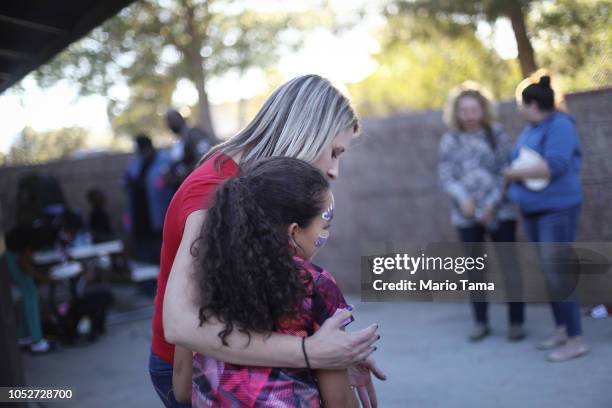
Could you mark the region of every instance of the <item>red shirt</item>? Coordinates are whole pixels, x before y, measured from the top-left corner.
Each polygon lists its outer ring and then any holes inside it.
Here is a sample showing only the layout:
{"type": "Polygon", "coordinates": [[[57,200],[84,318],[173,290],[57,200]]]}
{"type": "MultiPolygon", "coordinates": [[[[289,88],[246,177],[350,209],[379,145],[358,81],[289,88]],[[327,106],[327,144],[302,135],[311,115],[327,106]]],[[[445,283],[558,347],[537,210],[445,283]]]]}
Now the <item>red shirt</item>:
{"type": "Polygon", "coordinates": [[[225,180],[238,174],[239,166],[230,158],[221,153],[217,153],[197,168],[185,179],[172,199],[166,214],[163,229],[163,241],[161,251],[160,271],[158,276],[152,329],[153,333],[152,344],[152,352],[169,364],[173,364],[174,352],[174,345],[167,342],[164,334],[162,316],[164,296],[169,274],[181,241],[187,217],[195,211],[208,208],[218,186],[225,180]],[[215,167],[214,163],[217,156],[222,164],[221,172],[215,167]]]}

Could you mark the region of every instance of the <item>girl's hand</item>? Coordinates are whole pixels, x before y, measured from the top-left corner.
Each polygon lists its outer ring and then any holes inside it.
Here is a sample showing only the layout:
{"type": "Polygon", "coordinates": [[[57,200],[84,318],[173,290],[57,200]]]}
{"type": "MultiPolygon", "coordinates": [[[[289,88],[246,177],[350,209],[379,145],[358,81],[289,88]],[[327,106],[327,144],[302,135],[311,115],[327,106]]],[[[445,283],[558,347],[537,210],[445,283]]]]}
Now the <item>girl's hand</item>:
{"type": "Polygon", "coordinates": [[[176,401],[182,404],[186,404],[191,402],[192,384],[192,373],[193,355],[191,351],[180,346],[176,346],[175,349],[173,365],[172,388],[176,401]]]}
{"type": "Polygon", "coordinates": [[[356,390],[363,408],[376,408],[378,405],[376,391],[372,382],[371,374],[373,374],[380,380],[386,380],[386,375],[377,366],[373,358],[369,356],[365,361],[357,364],[348,369],[350,383],[356,390]]]}

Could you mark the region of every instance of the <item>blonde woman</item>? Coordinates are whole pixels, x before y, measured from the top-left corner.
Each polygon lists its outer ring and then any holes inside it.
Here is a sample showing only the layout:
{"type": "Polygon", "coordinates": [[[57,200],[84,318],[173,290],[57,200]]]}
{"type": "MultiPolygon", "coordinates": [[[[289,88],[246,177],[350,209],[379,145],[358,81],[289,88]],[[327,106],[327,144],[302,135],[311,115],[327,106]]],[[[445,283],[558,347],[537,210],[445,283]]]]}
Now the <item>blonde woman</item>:
{"type": "Polygon", "coordinates": [[[199,310],[194,301],[193,262],[192,244],[198,237],[211,200],[217,187],[226,179],[236,176],[240,168],[265,158],[282,156],[297,158],[313,164],[330,180],[337,179],[339,159],[359,130],[359,122],[348,100],[327,80],[313,74],[293,79],[280,87],[270,96],[252,121],[234,137],[212,149],[202,160],[201,164],[181,185],[170,204],[165,220],[161,261],[153,324],[153,341],[150,362],[151,377],[158,394],[167,406],[181,406],[177,398],[188,403],[189,390],[177,390],[176,396],[172,388],[173,371],[184,376],[184,370],[191,370],[191,350],[223,362],[246,366],[312,368],[332,369],[354,367],[352,378],[364,406],[376,406],[376,395],[370,379],[370,369],[379,378],[385,377],[368,358],[378,338],[376,324],[355,333],[341,331],[342,322],[351,316],[348,310],[328,319],[318,331],[303,342],[300,337],[276,333],[248,333],[238,330],[225,337],[228,347],[222,343],[220,336],[226,325],[211,318],[199,326],[199,310]],[[175,352],[174,344],[180,345],[175,352]]]}
{"type": "MultiPolygon", "coordinates": [[[[494,111],[490,100],[475,82],[466,82],[451,92],[446,106],[444,118],[450,130],[441,137],[439,149],[439,176],[441,185],[452,201],[451,220],[461,241],[473,243],[483,242],[487,237],[494,242],[515,242],[516,210],[503,193],[502,183],[503,179],[502,171],[509,163],[511,151],[510,139],[499,125],[494,124],[494,111]]],[[[473,293],[472,302],[475,325],[469,336],[469,341],[480,341],[490,334],[488,319],[488,305],[485,298],[473,293]]],[[[508,337],[512,341],[519,341],[525,337],[524,324],[524,302],[509,302],[509,312],[510,327],[508,337]]],[[[504,270],[507,279],[515,290],[520,284],[519,280],[520,276],[516,270],[504,270]]],[[[507,267],[512,265],[511,257],[500,253],[504,258],[501,265],[507,267]]],[[[482,278],[476,275],[471,278],[482,278]]]]}

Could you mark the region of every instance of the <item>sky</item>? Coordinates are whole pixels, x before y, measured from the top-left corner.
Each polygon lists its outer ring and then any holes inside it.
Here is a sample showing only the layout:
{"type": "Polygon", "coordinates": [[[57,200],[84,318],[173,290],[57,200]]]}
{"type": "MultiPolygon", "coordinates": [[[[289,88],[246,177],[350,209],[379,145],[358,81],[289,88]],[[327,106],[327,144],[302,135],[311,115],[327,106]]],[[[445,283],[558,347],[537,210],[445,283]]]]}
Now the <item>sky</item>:
{"type": "MultiPolygon", "coordinates": [[[[110,135],[110,125],[107,118],[105,98],[98,95],[79,97],[75,86],[63,81],[49,88],[40,89],[31,75],[22,80],[24,91],[20,93],[9,90],[0,95],[0,109],[4,123],[0,131],[0,152],[7,152],[15,138],[26,125],[38,131],[71,126],[81,126],[86,128],[95,136],[110,135]]],[[[316,29],[306,35],[303,47],[295,54],[282,57],[278,63],[278,70],[287,79],[307,73],[316,73],[328,78],[341,88],[348,83],[358,82],[374,71],[377,67],[372,55],[378,51],[376,32],[384,22],[381,16],[372,12],[352,29],[337,36],[325,29],[316,29]]],[[[263,72],[251,70],[242,80],[231,74],[209,80],[206,89],[213,104],[255,96],[267,88],[263,72]]],[[[478,28],[478,35],[493,46],[503,58],[514,58],[517,54],[515,42],[509,22],[501,20],[493,27],[483,23],[478,28]]],[[[247,0],[247,6],[262,12],[273,11],[307,11],[318,0],[294,0],[290,2],[278,0],[247,0]]],[[[198,100],[195,88],[186,80],[179,83],[173,97],[173,105],[178,106],[192,105],[198,100]]],[[[331,4],[337,15],[343,16],[366,4],[372,10],[379,0],[354,0],[349,2],[342,0],[332,0],[331,4]]]]}

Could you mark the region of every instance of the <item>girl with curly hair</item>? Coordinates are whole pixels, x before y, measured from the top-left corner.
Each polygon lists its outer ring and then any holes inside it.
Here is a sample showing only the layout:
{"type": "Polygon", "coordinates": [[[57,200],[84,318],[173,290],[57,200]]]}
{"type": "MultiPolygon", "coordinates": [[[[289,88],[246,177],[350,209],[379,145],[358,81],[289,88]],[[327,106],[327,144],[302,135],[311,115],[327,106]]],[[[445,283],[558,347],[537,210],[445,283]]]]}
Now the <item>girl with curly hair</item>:
{"type": "MultiPolygon", "coordinates": [[[[234,331],[246,333],[284,333],[305,338],[314,333],[336,310],[349,308],[340,290],[328,272],[312,264],[310,260],[327,239],[334,213],[334,201],[328,182],[318,169],[303,161],[291,158],[271,158],[258,163],[238,177],[226,181],[217,191],[199,236],[192,246],[195,262],[193,279],[197,284],[200,325],[215,319],[225,327],[217,334],[224,345],[228,345],[228,336],[234,331]]],[[[321,398],[326,407],[357,407],[357,401],[349,386],[347,370],[318,370],[312,373],[310,368],[278,368],[247,366],[228,363],[195,353],[192,382],[192,407],[220,406],[267,407],[319,407],[321,398]]],[[[308,349],[303,347],[304,358],[308,363],[308,349]]],[[[183,385],[192,379],[180,378],[183,385]]]]}

